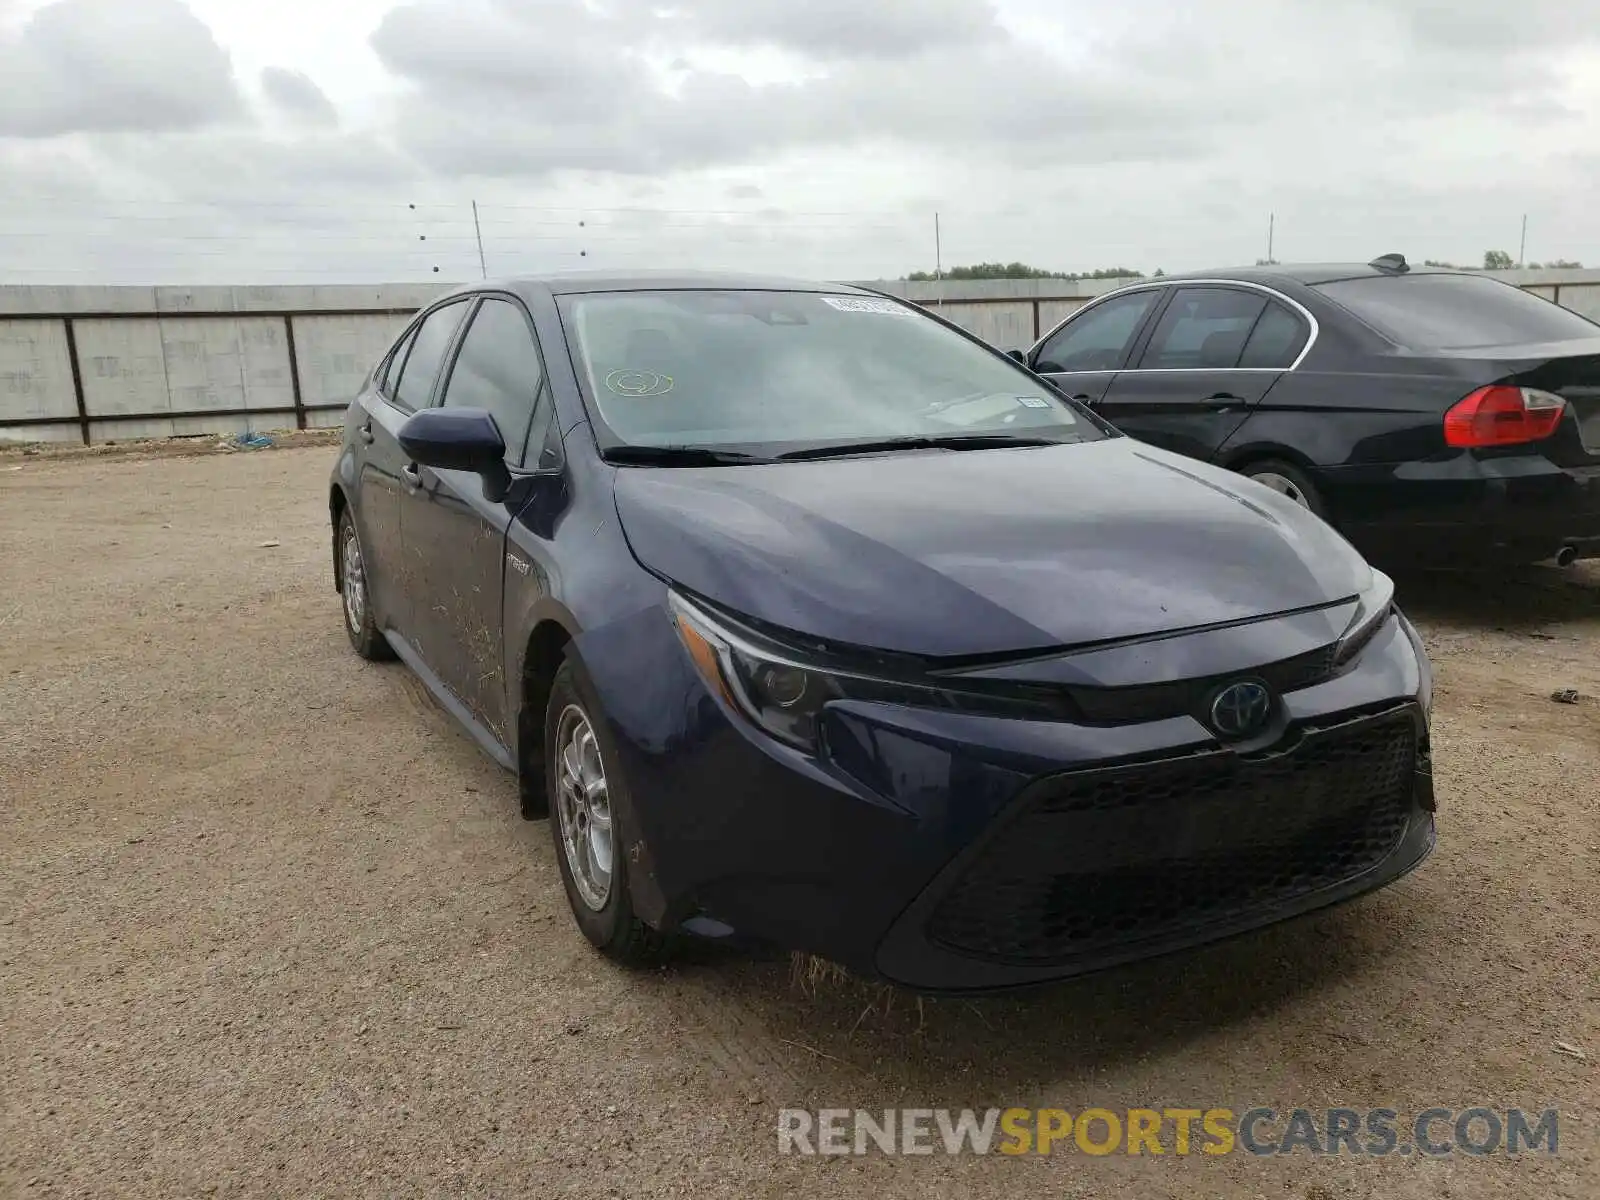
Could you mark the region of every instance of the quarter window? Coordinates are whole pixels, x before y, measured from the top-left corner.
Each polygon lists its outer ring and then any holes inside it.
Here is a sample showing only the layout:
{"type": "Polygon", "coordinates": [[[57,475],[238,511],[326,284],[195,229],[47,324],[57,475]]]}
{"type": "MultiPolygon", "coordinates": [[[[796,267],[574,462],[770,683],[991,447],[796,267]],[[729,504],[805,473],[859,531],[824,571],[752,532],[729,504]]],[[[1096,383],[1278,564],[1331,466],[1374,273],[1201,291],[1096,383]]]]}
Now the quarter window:
{"type": "Polygon", "coordinates": [[[1248,368],[1287,369],[1297,358],[1308,336],[1308,330],[1300,317],[1280,304],[1270,301],[1250,334],[1238,366],[1248,368]]]}
{"type": "Polygon", "coordinates": [[[1230,369],[1237,366],[1251,332],[1267,303],[1262,294],[1225,288],[1180,288],[1163,314],[1138,365],[1144,369],[1230,369]]]}
{"type": "Polygon", "coordinates": [[[380,365],[376,377],[377,390],[385,396],[392,396],[394,386],[398,381],[405,359],[416,332],[415,326],[407,329],[399,341],[380,365]]]}
{"type": "Polygon", "coordinates": [[[467,306],[464,302],[457,302],[437,309],[423,320],[413,340],[393,392],[395,405],[410,412],[429,405],[434,383],[443,359],[467,306]]]}
{"type": "Polygon", "coordinates": [[[1118,368],[1144,319],[1161,294],[1160,289],[1148,289],[1101,302],[1069,321],[1050,338],[1035,357],[1034,369],[1042,374],[1097,370],[1113,370],[1118,368]]]}
{"type": "Polygon", "coordinates": [[[542,359],[533,334],[521,308],[510,300],[486,298],[469,325],[445,388],[442,406],[481,408],[491,413],[506,444],[508,461],[515,465],[522,463],[530,421],[540,397],[545,391],[542,359]]]}

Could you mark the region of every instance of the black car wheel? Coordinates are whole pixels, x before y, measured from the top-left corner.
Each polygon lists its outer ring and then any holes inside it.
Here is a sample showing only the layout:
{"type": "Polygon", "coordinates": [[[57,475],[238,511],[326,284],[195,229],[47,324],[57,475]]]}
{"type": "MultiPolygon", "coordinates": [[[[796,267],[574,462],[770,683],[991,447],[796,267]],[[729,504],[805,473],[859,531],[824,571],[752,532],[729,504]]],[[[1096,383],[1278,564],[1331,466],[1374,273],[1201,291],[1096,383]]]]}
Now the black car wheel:
{"type": "Polygon", "coordinates": [[[629,889],[624,848],[630,844],[627,822],[627,788],[598,705],[583,694],[574,664],[569,661],[560,668],[554,680],[546,713],[545,746],[546,780],[551,812],[550,826],[563,882],[575,920],[589,942],[617,962],[640,966],[660,960],[667,946],[667,939],[636,916],[629,889]]]}
{"type": "Polygon", "coordinates": [[[1280,460],[1263,460],[1249,463],[1239,469],[1240,473],[1282,494],[1320,517],[1326,516],[1322,500],[1315,487],[1299,468],[1280,460]]]}
{"type": "Polygon", "coordinates": [[[382,661],[394,658],[393,650],[375,623],[366,579],[365,562],[354,520],[347,508],[340,516],[337,535],[340,559],[340,587],[346,632],[357,654],[370,661],[382,661]]]}

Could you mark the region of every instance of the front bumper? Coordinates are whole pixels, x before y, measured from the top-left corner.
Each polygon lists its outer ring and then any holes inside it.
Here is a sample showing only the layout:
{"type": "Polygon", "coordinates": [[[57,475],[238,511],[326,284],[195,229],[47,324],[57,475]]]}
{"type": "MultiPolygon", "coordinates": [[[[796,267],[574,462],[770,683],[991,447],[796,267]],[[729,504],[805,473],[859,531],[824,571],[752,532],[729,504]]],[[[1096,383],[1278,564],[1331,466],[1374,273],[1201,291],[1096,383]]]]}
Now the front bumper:
{"type": "Polygon", "coordinates": [[[1404,622],[1392,619],[1344,673],[1282,696],[1288,732],[1272,749],[1245,757],[1223,747],[1191,716],[1095,727],[848,702],[832,705],[825,720],[825,755],[813,759],[770,741],[705,691],[663,615],[642,613],[637,627],[621,639],[580,639],[579,650],[607,710],[630,789],[630,883],[642,916],[666,928],[698,916],[922,991],[973,991],[1040,983],[1229,936],[1380,887],[1418,866],[1434,844],[1424,664],[1404,622]]]}
{"type": "Polygon", "coordinates": [[[1426,739],[1419,708],[1404,703],[1373,713],[1302,723],[1291,750],[1243,759],[1227,750],[1192,751],[1149,762],[1048,776],[1027,787],[980,841],[956,858],[894,924],[878,953],[881,973],[937,990],[963,990],[974,985],[973,959],[984,963],[983,984],[996,987],[1067,977],[1226,937],[1356,896],[1392,881],[1418,865],[1434,846],[1431,768],[1418,750],[1426,739]]]}

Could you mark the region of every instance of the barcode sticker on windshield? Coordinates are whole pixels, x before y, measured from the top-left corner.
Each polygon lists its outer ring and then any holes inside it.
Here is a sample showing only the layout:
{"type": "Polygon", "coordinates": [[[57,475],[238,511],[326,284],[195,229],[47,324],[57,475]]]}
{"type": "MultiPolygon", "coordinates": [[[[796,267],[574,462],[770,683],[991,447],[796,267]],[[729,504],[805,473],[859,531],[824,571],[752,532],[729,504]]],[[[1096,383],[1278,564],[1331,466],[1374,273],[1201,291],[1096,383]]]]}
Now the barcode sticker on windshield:
{"type": "Polygon", "coordinates": [[[1032,408],[1051,408],[1050,401],[1042,397],[1030,396],[1017,396],[1018,402],[1025,406],[1032,408]]]}
{"type": "Polygon", "coordinates": [[[898,316],[913,316],[911,310],[893,301],[863,297],[823,296],[824,302],[839,311],[898,316]]]}

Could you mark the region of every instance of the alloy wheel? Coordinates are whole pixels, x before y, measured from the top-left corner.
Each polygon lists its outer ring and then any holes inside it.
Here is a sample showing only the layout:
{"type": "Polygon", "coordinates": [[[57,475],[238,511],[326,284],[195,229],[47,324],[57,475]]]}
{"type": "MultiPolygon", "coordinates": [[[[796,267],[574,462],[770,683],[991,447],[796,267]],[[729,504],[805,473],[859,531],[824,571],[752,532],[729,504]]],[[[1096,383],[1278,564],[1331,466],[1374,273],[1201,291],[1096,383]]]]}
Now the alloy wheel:
{"type": "Polygon", "coordinates": [[[1311,505],[1302,489],[1292,480],[1275,472],[1264,472],[1250,476],[1256,481],[1287,497],[1303,508],[1310,509],[1311,505]]]}
{"type": "Polygon", "coordinates": [[[342,550],[342,578],[345,615],[351,633],[359,635],[362,630],[365,618],[367,602],[363,560],[358,539],[353,522],[347,525],[342,550]]]}
{"type": "Polygon", "coordinates": [[[614,866],[613,820],[608,786],[597,740],[587,715],[576,705],[568,705],[559,718],[555,743],[557,758],[556,814],[568,867],[575,886],[586,907],[598,912],[604,908],[610,896],[614,866]]]}

